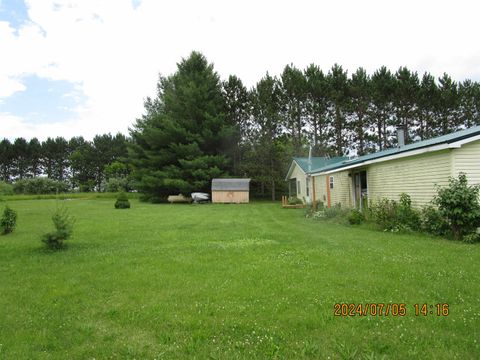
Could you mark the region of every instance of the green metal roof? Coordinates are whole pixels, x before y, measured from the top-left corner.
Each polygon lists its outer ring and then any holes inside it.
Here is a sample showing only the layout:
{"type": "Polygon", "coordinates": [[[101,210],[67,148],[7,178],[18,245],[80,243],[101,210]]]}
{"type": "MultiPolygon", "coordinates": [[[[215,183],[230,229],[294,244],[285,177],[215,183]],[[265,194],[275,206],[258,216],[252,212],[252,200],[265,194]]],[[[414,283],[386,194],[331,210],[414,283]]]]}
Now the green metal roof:
{"type": "Polygon", "coordinates": [[[343,159],[334,163],[326,164],[325,166],[317,168],[312,167],[311,173],[324,172],[342,168],[348,166],[359,164],[368,161],[411,151],[436,145],[452,143],[478,135],[480,135],[480,126],[476,126],[471,128],[426,140],[420,141],[403,146],[389,149],[351,159],[343,159]]]}
{"type": "MultiPolygon", "coordinates": [[[[336,157],[332,158],[322,157],[311,157],[311,172],[313,171],[348,159],[349,158],[343,157],[336,157]]],[[[300,167],[305,173],[309,173],[309,165],[308,167],[309,157],[293,157],[294,160],[300,167]]]]}

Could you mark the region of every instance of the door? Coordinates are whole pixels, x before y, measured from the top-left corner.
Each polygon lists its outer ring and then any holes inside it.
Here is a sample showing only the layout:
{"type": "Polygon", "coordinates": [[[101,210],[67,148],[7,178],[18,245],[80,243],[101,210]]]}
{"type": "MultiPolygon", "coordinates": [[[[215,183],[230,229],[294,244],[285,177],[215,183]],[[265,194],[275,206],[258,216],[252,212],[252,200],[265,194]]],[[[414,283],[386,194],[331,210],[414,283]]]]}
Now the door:
{"type": "Polygon", "coordinates": [[[362,211],[367,204],[368,198],[367,177],[366,170],[354,173],[354,190],[355,206],[358,210],[362,211]]]}

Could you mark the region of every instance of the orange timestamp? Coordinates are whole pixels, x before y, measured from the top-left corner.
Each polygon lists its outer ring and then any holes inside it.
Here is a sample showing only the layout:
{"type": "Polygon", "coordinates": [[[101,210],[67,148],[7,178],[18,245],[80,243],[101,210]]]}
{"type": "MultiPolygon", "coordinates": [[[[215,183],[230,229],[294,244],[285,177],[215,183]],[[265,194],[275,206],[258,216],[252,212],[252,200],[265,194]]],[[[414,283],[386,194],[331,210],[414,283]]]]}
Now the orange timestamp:
{"type": "MultiPolygon", "coordinates": [[[[351,303],[334,303],[334,316],[350,317],[359,316],[391,316],[395,317],[399,316],[401,317],[413,314],[408,310],[409,306],[404,303],[357,303],[359,304],[351,303]]],[[[430,304],[424,303],[422,304],[415,304],[410,308],[415,316],[426,316],[430,315],[441,316],[449,316],[449,304],[445,303],[430,304]]]]}

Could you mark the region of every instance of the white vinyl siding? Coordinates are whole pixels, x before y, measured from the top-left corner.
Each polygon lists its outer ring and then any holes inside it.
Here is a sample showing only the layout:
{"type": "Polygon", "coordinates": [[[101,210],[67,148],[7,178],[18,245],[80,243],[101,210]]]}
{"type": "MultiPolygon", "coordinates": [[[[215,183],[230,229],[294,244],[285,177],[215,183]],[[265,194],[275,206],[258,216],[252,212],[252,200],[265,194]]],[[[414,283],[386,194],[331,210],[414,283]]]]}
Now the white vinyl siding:
{"type": "Polygon", "coordinates": [[[466,173],[469,184],[480,184],[480,141],[475,141],[475,142],[464,144],[461,148],[453,150],[452,155],[452,167],[453,173],[452,175],[456,177],[461,172],[466,173]]]}
{"type": "Polygon", "coordinates": [[[420,207],[430,202],[436,193],[435,184],[443,186],[448,184],[448,179],[451,175],[451,150],[444,150],[436,152],[429,153],[373,164],[367,167],[368,195],[370,200],[377,200],[384,198],[399,200],[401,193],[406,193],[411,196],[413,206],[420,207]]]}
{"type": "MultiPolygon", "coordinates": [[[[306,186],[306,175],[296,163],[293,170],[291,174],[290,179],[294,179],[294,177],[297,181],[297,195],[296,195],[299,199],[303,200],[304,196],[306,199],[306,192],[305,194],[306,186]]],[[[294,195],[296,194],[291,194],[294,195]]]]}
{"type": "MultiPolygon", "coordinates": [[[[331,206],[339,204],[343,207],[352,207],[351,200],[351,178],[348,176],[349,172],[347,169],[346,171],[342,171],[332,174],[328,175],[329,177],[333,176],[333,188],[330,189],[331,199],[331,206]]],[[[328,186],[330,186],[330,178],[329,182],[328,186]]]]}

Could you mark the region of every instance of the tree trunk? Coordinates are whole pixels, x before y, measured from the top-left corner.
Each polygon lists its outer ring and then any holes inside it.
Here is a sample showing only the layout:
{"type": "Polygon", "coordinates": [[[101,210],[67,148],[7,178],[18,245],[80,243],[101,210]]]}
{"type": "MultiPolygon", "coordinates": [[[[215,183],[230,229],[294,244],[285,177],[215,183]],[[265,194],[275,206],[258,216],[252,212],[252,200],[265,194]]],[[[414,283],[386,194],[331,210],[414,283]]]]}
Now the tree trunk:
{"type": "Polygon", "coordinates": [[[272,201],[275,201],[276,197],[275,181],[273,179],[272,181],[272,201]]]}

